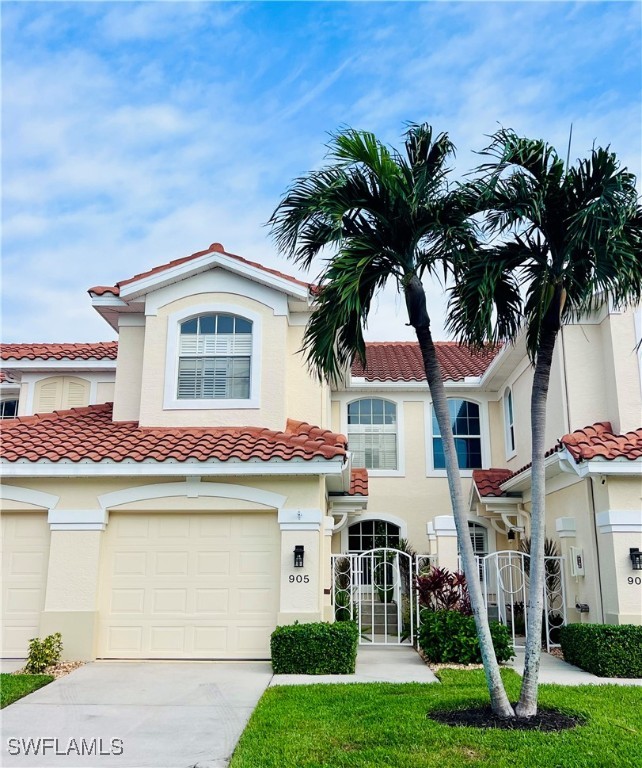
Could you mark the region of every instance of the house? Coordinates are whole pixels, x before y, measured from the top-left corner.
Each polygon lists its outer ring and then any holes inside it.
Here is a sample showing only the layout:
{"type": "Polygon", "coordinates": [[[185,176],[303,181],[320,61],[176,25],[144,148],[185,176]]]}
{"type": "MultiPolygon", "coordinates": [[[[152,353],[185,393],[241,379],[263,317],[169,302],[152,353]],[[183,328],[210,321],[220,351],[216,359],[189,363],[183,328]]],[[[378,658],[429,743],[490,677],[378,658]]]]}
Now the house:
{"type": "MultiPolygon", "coordinates": [[[[338,386],[321,385],[308,371],[299,351],[315,297],[315,286],[229,253],[216,242],[208,249],[89,292],[93,306],[118,335],[118,341],[93,344],[8,344],[3,347],[0,385],[2,450],[3,612],[2,656],[23,657],[30,637],[61,631],[69,658],[266,658],[270,634],[277,624],[334,618],[332,563],[344,552],[354,559],[377,546],[399,547],[401,538],[445,568],[458,568],[457,546],[439,436],[416,344],[368,343],[366,368],[356,362],[338,386]]],[[[642,547],[641,469],[642,455],[640,360],[635,349],[640,330],[640,311],[616,312],[606,308],[563,329],[552,374],[547,435],[547,535],[559,543],[566,619],[613,623],[642,623],[642,591],[630,550],[642,547]]],[[[532,373],[522,339],[512,346],[478,353],[446,341],[437,345],[453,417],[462,474],[470,500],[469,525],[476,552],[485,565],[499,552],[516,552],[529,530],[530,495],[528,403],[532,373]]],[[[503,567],[497,559],[494,592],[503,567]]]]}

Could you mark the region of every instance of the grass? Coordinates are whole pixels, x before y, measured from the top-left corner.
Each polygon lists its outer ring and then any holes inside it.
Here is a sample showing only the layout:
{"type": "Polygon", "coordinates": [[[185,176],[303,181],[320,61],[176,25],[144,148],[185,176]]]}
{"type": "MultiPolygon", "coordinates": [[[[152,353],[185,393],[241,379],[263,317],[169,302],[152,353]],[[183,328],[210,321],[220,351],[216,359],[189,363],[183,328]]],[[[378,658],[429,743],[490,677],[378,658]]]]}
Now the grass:
{"type": "MultiPolygon", "coordinates": [[[[348,684],[273,687],[266,691],[242,736],[229,768],[317,768],[324,766],[335,768],[458,768],[462,766],[492,766],[496,768],[512,766],[580,768],[632,767],[641,765],[640,742],[642,738],[642,688],[605,685],[576,687],[541,685],[540,704],[587,717],[586,724],[564,732],[552,733],[449,727],[430,720],[426,715],[430,710],[464,707],[488,703],[483,671],[441,670],[442,684],[348,684]]],[[[512,670],[501,670],[510,698],[517,700],[521,678],[512,670]]]]}
{"type": "Polygon", "coordinates": [[[54,678],[50,675],[11,674],[3,673],[0,676],[0,708],[3,708],[21,698],[53,681],[54,678]]]}

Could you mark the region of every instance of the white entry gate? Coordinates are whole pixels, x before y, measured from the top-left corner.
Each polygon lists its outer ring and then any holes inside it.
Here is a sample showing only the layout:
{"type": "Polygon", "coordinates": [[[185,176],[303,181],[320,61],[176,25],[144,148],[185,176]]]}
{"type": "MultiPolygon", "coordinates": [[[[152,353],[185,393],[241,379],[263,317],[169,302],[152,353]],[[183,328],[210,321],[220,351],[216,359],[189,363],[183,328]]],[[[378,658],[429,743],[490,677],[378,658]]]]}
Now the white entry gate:
{"type": "Polygon", "coordinates": [[[333,576],[333,601],[335,620],[354,620],[359,626],[360,644],[375,645],[386,645],[413,644],[415,640],[418,610],[414,586],[414,579],[430,566],[431,557],[427,555],[412,555],[396,549],[385,547],[361,553],[352,553],[332,556],[333,576]]]}
{"type": "MultiPolygon", "coordinates": [[[[478,558],[478,570],[482,584],[483,595],[489,618],[498,620],[510,629],[514,648],[524,647],[528,628],[526,610],[529,588],[530,554],[513,551],[500,551],[478,558]]],[[[542,640],[549,652],[552,647],[559,647],[559,628],[567,623],[565,584],[563,569],[565,560],[561,557],[545,557],[545,583],[542,640]]]]}

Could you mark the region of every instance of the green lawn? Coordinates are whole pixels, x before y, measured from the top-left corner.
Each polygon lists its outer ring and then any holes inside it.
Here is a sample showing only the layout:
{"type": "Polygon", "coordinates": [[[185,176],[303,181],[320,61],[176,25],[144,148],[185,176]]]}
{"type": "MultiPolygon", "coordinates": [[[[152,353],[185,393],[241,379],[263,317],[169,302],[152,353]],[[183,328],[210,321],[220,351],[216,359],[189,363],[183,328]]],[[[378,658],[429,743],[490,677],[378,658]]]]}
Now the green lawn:
{"type": "Polygon", "coordinates": [[[49,675],[37,675],[21,674],[17,675],[4,673],[0,675],[0,708],[3,708],[17,700],[53,681],[53,677],[49,675]]]}
{"type": "MultiPolygon", "coordinates": [[[[234,754],[230,768],[315,768],[319,766],[349,768],[456,768],[460,766],[515,766],[551,768],[612,768],[642,766],[642,688],[611,686],[590,686],[576,687],[545,685],[540,687],[540,704],[588,717],[586,724],[565,732],[553,733],[450,727],[433,722],[425,715],[431,710],[488,703],[482,671],[443,670],[440,674],[443,684],[348,684],[275,687],[267,690],[251,718],[234,754]]],[[[501,670],[511,699],[516,700],[521,679],[513,670],[501,670]]]]}

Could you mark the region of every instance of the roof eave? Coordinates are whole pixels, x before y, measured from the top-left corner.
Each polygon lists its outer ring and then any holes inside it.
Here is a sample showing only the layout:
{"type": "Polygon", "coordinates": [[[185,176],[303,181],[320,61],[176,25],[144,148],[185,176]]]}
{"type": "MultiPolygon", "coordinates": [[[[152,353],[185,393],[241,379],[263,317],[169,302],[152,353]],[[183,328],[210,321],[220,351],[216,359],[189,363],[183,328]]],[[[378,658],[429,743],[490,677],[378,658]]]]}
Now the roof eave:
{"type": "Polygon", "coordinates": [[[138,462],[125,460],[121,462],[105,461],[100,462],[61,460],[56,462],[46,461],[31,462],[23,460],[15,462],[0,462],[3,477],[8,478],[43,477],[90,477],[199,476],[206,477],[229,476],[266,476],[270,475],[293,476],[326,476],[341,475],[344,470],[345,458],[342,454],[332,459],[317,457],[309,459],[296,459],[284,460],[280,459],[237,461],[232,460],[203,462],[195,461],[178,462],[174,460],[162,461],[146,461],[138,462]]]}
{"type": "Polygon", "coordinates": [[[129,303],[151,292],[206,271],[214,267],[219,267],[267,286],[293,297],[307,302],[309,297],[309,288],[246,263],[237,261],[224,252],[212,251],[196,258],[168,268],[153,274],[133,280],[119,286],[119,291],[121,302],[129,303]]]}

